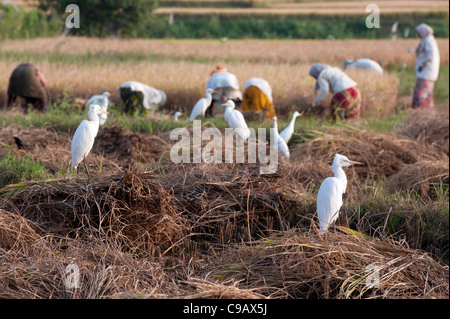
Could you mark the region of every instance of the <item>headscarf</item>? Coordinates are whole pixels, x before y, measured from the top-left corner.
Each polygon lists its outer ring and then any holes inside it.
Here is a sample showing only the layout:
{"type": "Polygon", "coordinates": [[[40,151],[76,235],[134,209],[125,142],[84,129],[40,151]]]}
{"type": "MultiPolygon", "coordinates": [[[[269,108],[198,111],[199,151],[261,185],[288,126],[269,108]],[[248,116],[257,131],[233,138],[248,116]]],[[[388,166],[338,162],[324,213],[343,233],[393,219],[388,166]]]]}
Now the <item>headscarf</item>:
{"type": "Polygon", "coordinates": [[[423,38],[429,35],[433,35],[433,29],[428,25],[424,23],[420,23],[415,29],[418,34],[420,38],[423,38]]]}
{"type": "Polygon", "coordinates": [[[316,78],[318,78],[321,72],[325,69],[329,67],[329,65],[318,63],[314,64],[313,64],[310,69],[309,74],[310,75],[316,78]]]}
{"type": "MultiPolygon", "coordinates": [[[[319,63],[315,63],[317,64],[313,64],[310,69],[309,74],[317,79],[322,71],[331,66],[328,65],[319,63]]],[[[317,95],[317,91],[318,91],[320,87],[318,82],[316,82],[314,89],[314,94],[317,95]]]]}
{"type": "Polygon", "coordinates": [[[424,23],[420,23],[415,29],[421,39],[421,40],[416,50],[416,56],[422,51],[424,44],[425,46],[423,39],[428,36],[431,35],[433,35],[433,29],[428,25],[424,23]]]}

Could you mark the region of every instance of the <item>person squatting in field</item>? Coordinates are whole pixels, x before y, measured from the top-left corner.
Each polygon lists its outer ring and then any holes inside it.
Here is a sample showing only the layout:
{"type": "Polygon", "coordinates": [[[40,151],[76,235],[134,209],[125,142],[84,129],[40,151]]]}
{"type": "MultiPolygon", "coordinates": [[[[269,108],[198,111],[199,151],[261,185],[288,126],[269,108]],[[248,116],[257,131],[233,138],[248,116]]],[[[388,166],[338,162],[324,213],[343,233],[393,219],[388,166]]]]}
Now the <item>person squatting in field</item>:
{"type": "Polygon", "coordinates": [[[433,103],[434,86],[439,74],[439,67],[440,61],[439,50],[435,39],[433,35],[433,29],[423,22],[416,27],[416,31],[421,40],[416,50],[416,63],[415,67],[416,77],[417,78],[413,96],[412,108],[432,109],[433,103]]]}
{"type": "Polygon", "coordinates": [[[349,76],[339,69],[325,64],[317,63],[312,65],[309,74],[317,80],[314,91],[316,96],[312,103],[313,108],[319,102],[324,99],[329,92],[333,94],[330,107],[333,120],[337,118],[346,119],[359,117],[361,105],[361,94],[357,83],[349,77],[349,76]],[[319,89],[321,91],[319,95],[316,94],[319,89]]]}
{"type": "Polygon", "coordinates": [[[262,112],[265,119],[271,119],[276,115],[275,108],[273,104],[272,91],[271,87],[267,81],[261,78],[253,77],[246,81],[243,88],[243,92],[242,111],[249,111],[262,112]]]}
{"type": "Polygon", "coordinates": [[[210,88],[214,90],[212,94],[212,100],[211,105],[207,108],[206,113],[207,116],[210,117],[214,116],[214,104],[220,105],[224,103],[228,100],[233,100],[236,105],[236,107],[240,107],[242,100],[242,92],[240,91],[239,82],[236,76],[228,71],[220,64],[211,72],[211,76],[206,84],[206,89],[210,88]]]}

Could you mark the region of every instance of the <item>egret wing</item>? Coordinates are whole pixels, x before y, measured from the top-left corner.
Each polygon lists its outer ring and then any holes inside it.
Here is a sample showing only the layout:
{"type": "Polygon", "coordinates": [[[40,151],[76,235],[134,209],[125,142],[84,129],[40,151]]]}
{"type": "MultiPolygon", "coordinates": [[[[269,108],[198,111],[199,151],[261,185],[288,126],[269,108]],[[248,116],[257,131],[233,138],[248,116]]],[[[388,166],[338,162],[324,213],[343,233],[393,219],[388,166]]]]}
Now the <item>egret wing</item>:
{"type": "Polygon", "coordinates": [[[228,123],[230,127],[235,129],[238,134],[244,139],[246,139],[250,136],[250,132],[247,125],[243,115],[242,113],[236,110],[233,110],[230,114],[228,118],[228,123]]]}
{"type": "Polygon", "coordinates": [[[340,209],[342,205],[342,195],[339,191],[338,180],[334,177],[330,177],[325,179],[320,187],[317,199],[317,211],[320,225],[322,229],[327,229],[330,224],[334,223],[338,216],[340,209]]]}
{"type": "Polygon", "coordinates": [[[205,98],[201,98],[195,105],[192,110],[190,116],[189,120],[192,121],[198,116],[201,115],[205,116],[204,115],[207,108],[206,101],[206,99],[205,98]]]}
{"type": "Polygon", "coordinates": [[[290,139],[293,133],[293,129],[289,126],[288,125],[283,131],[279,133],[279,135],[287,144],[290,139]]]}
{"type": "Polygon", "coordinates": [[[287,144],[281,136],[279,136],[278,139],[278,149],[280,154],[287,158],[291,157],[290,156],[290,153],[289,148],[287,144]]]}
{"type": "Polygon", "coordinates": [[[84,157],[88,155],[93,146],[96,133],[92,128],[89,121],[83,120],[76,130],[72,140],[71,148],[72,158],[72,167],[76,168],[81,161],[82,161],[84,157]]]}

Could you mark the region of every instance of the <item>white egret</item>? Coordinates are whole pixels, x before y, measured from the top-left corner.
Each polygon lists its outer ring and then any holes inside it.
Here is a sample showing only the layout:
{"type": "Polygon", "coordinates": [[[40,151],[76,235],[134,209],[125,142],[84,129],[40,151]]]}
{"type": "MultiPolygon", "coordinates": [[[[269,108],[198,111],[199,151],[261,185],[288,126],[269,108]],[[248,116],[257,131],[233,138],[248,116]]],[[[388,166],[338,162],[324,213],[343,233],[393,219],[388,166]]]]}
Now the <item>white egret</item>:
{"type": "Polygon", "coordinates": [[[205,116],[206,111],[210,106],[212,102],[212,93],[216,91],[215,90],[211,88],[207,88],[205,91],[205,98],[202,98],[196,103],[191,112],[189,120],[192,121],[198,116],[200,115],[205,116]]]}
{"type": "Polygon", "coordinates": [[[89,176],[89,172],[86,163],[86,157],[89,153],[93,146],[95,138],[98,132],[99,128],[99,114],[104,113],[109,114],[103,110],[99,105],[95,104],[90,106],[88,114],[90,121],[86,120],[83,120],[76,130],[72,140],[71,148],[72,158],[72,168],[77,169],[80,162],[84,159],[84,165],[89,176]]]}
{"type": "MultiPolygon", "coordinates": [[[[102,110],[107,111],[108,109],[109,101],[108,97],[110,96],[110,93],[106,91],[101,95],[95,95],[90,98],[85,104],[85,105],[88,109],[91,105],[95,104],[99,105],[102,109],[102,110]]],[[[105,122],[107,118],[107,113],[102,113],[100,114],[99,115],[99,125],[103,125],[105,122]]]]}
{"type": "Polygon", "coordinates": [[[220,106],[223,108],[224,106],[224,120],[228,123],[229,127],[234,129],[239,136],[244,140],[248,139],[250,136],[250,131],[244,118],[243,114],[239,111],[235,109],[235,103],[231,100],[229,100],[220,106]]]}
{"type": "Polygon", "coordinates": [[[288,143],[294,131],[295,123],[296,118],[302,115],[302,114],[296,111],[294,111],[294,112],[291,119],[289,124],[283,131],[279,133],[280,137],[287,143],[288,143]]]}
{"type": "Polygon", "coordinates": [[[179,117],[180,116],[184,113],[178,111],[173,114],[174,121],[178,121],[179,117]]]}
{"type": "Polygon", "coordinates": [[[347,180],[346,175],[342,167],[349,166],[353,164],[362,164],[362,163],[350,160],[345,156],[336,153],[331,168],[335,176],[326,178],[321,185],[319,191],[317,198],[317,213],[318,215],[320,228],[319,233],[322,234],[326,233],[329,226],[335,222],[339,215],[339,211],[343,203],[342,196],[346,192],[347,180]]]}
{"type": "Polygon", "coordinates": [[[279,135],[278,130],[277,121],[277,117],[273,117],[274,140],[274,145],[278,150],[279,153],[286,158],[289,158],[290,156],[289,148],[288,148],[287,144],[283,138],[279,135]]]}

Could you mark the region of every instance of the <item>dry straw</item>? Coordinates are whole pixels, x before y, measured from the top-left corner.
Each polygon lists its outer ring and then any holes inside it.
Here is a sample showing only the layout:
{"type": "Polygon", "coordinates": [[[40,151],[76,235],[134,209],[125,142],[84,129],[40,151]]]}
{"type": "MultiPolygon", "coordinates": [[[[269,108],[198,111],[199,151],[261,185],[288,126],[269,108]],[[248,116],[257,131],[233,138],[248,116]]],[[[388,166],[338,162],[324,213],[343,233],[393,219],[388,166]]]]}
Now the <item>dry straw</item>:
{"type": "Polygon", "coordinates": [[[428,255],[388,240],[380,241],[366,237],[360,234],[351,234],[344,232],[329,233],[323,238],[317,236],[317,228],[310,232],[294,234],[290,233],[259,240],[250,245],[229,247],[221,256],[216,258],[211,269],[212,275],[224,280],[232,280],[240,282],[239,287],[252,290],[274,298],[448,298],[448,267],[439,265],[428,255]],[[371,279],[379,277],[379,281],[375,282],[371,279]]]}

